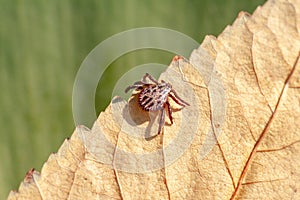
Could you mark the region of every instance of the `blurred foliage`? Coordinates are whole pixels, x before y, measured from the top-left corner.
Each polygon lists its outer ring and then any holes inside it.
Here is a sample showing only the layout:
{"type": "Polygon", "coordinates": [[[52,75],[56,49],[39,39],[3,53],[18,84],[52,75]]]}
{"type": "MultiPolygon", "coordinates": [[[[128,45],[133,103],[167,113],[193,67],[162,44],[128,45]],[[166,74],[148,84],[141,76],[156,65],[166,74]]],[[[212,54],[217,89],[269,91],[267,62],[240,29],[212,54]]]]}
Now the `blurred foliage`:
{"type": "MultiPolygon", "coordinates": [[[[129,0],[125,1],[93,0],[82,1],[76,0],[58,0],[48,1],[30,0],[26,1],[16,0],[0,0],[0,88],[1,92],[0,105],[0,125],[1,129],[0,150],[0,199],[6,198],[10,189],[17,189],[25,174],[33,166],[39,171],[51,152],[56,152],[65,138],[69,137],[74,129],[74,124],[72,116],[72,88],[76,73],[81,63],[90,51],[99,43],[112,35],[132,28],[153,26],[167,28],[179,31],[193,38],[200,43],[207,34],[217,35],[224,29],[226,25],[231,24],[241,10],[252,13],[256,6],[263,4],[264,0],[191,0],[187,1],[179,0],[150,0],[129,0]]],[[[109,103],[114,85],[121,76],[132,67],[144,63],[154,62],[168,64],[174,55],[166,52],[151,50],[142,50],[129,53],[119,58],[106,70],[99,83],[95,101],[97,112],[103,111],[109,103]]]]}

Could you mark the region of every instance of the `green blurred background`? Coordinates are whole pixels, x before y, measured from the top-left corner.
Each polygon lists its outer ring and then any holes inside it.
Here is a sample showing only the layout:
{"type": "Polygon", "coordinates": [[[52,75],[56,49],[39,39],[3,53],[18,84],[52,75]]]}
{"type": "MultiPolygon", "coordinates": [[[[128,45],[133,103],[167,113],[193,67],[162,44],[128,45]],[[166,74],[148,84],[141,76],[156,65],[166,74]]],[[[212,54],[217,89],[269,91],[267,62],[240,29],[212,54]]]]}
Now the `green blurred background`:
{"type": "MultiPolygon", "coordinates": [[[[193,38],[200,43],[206,34],[218,35],[228,25],[232,23],[240,11],[244,10],[252,13],[257,6],[263,4],[265,0],[191,0],[187,1],[179,0],[129,0],[125,1],[93,0],[80,1],[76,0],[55,0],[51,1],[35,0],[0,0],[0,89],[1,93],[0,106],[0,199],[5,199],[11,189],[18,189],[19,185],[27,171],[33,167],[40,171],[42,165],[52,152],[56,152],[66,137],[70,137],[74,129],[74,124],[72,116],[72,90],[74,80],[81,63],[90,51],[99,43],[112,35],[132,28],[153,26],[167,28],[179,31],[193,38]]],[[[95,101],[97,113],[103,110],[109,103],[113,87],[118,79],[133,66],[151,62],[168,64],[173,57],[171,53],[155,50],[142,50],[129,53],[119,58],[106,70],[99,83],[95,101]]]]}

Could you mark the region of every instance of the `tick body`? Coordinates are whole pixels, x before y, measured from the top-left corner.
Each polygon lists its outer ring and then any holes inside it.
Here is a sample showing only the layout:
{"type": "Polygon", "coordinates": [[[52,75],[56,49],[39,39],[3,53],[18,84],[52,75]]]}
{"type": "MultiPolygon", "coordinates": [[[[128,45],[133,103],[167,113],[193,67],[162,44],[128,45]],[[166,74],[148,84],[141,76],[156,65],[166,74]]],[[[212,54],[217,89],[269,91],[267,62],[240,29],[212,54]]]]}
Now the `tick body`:
{"type": "Polygon", "coordinates": [[[176,103],[184,107],[190,105],[179,97],[174,89],[173,89],[171,84],[164,81],[159,82],[153,78],[150,74],[146,73],[141,81],[137,81],[132,85],[126,88],[125,92],[127,93],[130,89],[134,89],[139,92],[138,95],[138,102],[142,109],[149,112],[160,111],[160,116],[159,123],[158,134],[160,134],[164,125],[165,121],[166,110],[167,110],[169,119],[170,119],[172,125],[173,123],[172,110],[171,110],[169,101],[169,97],[173,99],[176,103]]]}

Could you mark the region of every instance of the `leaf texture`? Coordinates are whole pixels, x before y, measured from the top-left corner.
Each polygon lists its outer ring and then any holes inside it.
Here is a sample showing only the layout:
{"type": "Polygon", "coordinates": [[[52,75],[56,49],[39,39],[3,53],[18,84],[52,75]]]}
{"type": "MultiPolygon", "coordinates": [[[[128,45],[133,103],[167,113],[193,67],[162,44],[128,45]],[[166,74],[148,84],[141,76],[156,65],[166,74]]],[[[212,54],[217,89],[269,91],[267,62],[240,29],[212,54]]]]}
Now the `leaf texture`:
{"type": "Polygon", "coordinates": [[[168,69],[161,75],[160,79],[170,82],[181,97],[192,105],[182,109],[172,100],[174,122],[172,126],[167,118],[163,134],[155,136],[154,133],[157,128],[157,116],[146,113],[139,108],[134,94],[128,104],[117,96],[105,111],[101,113],[91,130],[81,126],[76,128],[71,138],[66,140],[56,154],[52,154],[39,173],[33,170],[28,172],[18,191],[12,191],[7,199],[300,199],[300,63],[299,59],[300,45],[300,0],[280,1],[270,0],[263,6],[257,8],[253,15],[241,12],[233,24],[225,29],[218,37],[207,36],[200,47],[192,52],[188,62],[184,60],[173,61],[168,69]]]}

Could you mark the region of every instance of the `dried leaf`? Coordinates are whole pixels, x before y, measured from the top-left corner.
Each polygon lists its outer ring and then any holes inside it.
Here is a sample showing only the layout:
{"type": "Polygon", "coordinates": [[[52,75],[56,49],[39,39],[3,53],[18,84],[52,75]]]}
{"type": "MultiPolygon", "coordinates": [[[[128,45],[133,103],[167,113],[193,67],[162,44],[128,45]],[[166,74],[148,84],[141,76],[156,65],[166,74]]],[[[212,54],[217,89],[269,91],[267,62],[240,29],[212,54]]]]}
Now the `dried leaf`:
{"type": "Polygon", "coordinates": [[[211,36],[207,36],[201,46],[191,54],[190,63],[183,60],[174,61],[160,78],[171,83],[176,90],[191,105],[180,110],[172,101],[174,124],[170,125],[167,119],[163,134],[153,137],[157,127],[157,117],[155,113],[148,115],[137,106],[136,97],[131,98],[129,104],[119,98],[115,98],[105,112],[101,113],[91,130],[81,127],[77,127],[71,138],[64,142],[58,153],[51,155],[43,167],[41,174],[33,170],[28,173],[18,191],[10,193],[8,199],[204,199],[300,199],[300,193],[300,75],[300,63],[299,59],[300,43],[300,0],[280,1],[270,0],[251,15],[241,12],[232,26],[227,27],[217,39],[211,36]]]}

